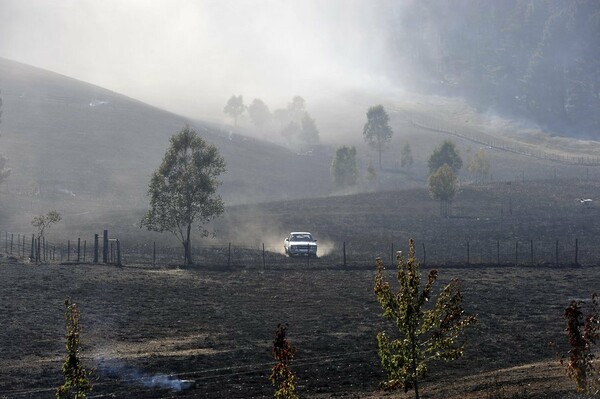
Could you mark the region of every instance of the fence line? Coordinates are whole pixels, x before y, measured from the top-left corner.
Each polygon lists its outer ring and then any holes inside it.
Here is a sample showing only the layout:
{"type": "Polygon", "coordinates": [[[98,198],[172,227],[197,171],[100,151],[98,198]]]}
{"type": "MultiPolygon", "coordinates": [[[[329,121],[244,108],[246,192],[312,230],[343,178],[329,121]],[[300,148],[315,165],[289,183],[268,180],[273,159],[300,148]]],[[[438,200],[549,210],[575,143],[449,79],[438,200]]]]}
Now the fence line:
{"type": "Polygon", "coordinates": [[[434,126],[412,119],[409,122],[414,126],[430,131],[452,135],[466,140],[498,150],[508,152],[544,160],[570,165],[589,166],[600,166],[600,158],[591,156],[574,156],[564,155],[553,152],[528,149],[524,147],[513,144],[508,144],[502,143],[497,139],[482,133],[475,135],[466,133],[463,131],[459,132],[458,130],[444,128],[440,126],[434,126]]]}
{"type": "Polygon", "coordinates": [[[70,238],[63,242],[52,242],[47,240],[45,236],[37,236],[33,232],[29,240],[29,235],[5,231],[0,235],[0,251],[3,251],[6,256],[25,259],[29,260],[36,263],[51,262],[98,263],[98,247],[102,247],[103,253],[108,253],[103,258],[103,263],[121,265],[122,263],[120,240],[113,238],[109,238],[105,229],[105,242],[101,246],[98,241],[98,234],[95,235],[94,246],[94,256],[91,262],[88,252],[87,240],[79,237],[71,242],[70,238]]]}
{"type": "MultiPolygon", "coordinates": [[[[600,239],[587,236],[557,240],[544,239],[496,240],[424,240],[416,239],[416,255],[421,263],[432,266],[447,265],[531,266],[544,265],[600,265],[600,239]]],[[[304,265],[308,267],[371,267],[376,256],[382,258],[386,264],[394,265],[397,250],[406,250],[406,242],[399,240],[385,242],[381,239],[375,242],[355,241],[343,241],[319,250],[317,259],[305,256],[293,258],[287,257],[283,252],[283,244],[274,246],[263,243],[232,243],[192,245],[192,256],[196,264],[230,268],[245,267],[269,268],[288,265],[304,265]]],[[[33,262],[102,263],[110,264],[175,265],[183,263],[183,246],[160,246],[155,242],[123,243],[117,239],[108,237],[108,231],[103,232],[102,239],[95,233],[93,241],[93,251],[88,244],[88,240],[80,237],[60,243],[31,235],[4,231],[0,237],[0,251],[9,256],[28,259],[33,262]]]]}

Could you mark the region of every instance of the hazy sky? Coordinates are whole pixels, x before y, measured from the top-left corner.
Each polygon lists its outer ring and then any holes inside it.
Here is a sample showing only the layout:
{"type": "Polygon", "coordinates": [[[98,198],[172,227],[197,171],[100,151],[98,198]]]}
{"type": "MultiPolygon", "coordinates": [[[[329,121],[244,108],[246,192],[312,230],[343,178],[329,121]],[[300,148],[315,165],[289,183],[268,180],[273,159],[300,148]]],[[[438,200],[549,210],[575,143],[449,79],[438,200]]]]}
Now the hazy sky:
{"type": "Polygon", "coordinates": [[[0,0],[0,56],[41,67],[96,84],[188,116],[199,117],[220,113],[227,98],[233,94],[242,94],[248,103],[255,97],[263,98],[272,108],[282,107],[293,95],[300,94],[309,100],[342,89],[386,85],[388,29],[392,15],[399,8],[390,0],[254,0],[217,0],[213,1],[171,0],[0,0]]]}

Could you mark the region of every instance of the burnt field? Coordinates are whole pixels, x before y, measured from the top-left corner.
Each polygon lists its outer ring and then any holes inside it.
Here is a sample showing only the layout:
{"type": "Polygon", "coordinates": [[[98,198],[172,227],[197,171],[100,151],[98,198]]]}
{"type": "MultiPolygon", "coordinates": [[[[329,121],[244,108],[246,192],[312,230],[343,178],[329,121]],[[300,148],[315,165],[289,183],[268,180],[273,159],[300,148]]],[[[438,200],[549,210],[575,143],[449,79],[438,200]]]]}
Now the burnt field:
{"type": "MultiPolygon", "coordinates": [[[[130,265],[120,268],[104,265],[37,265],[10,262],[4,257],[0,266],[0,353],[0,398],[52,398],[62,378],[60,369],[64,347],[63,300],[69,295],[79,306],[81,313],[83,356],[87,366],[95,369],[94,389],[90,397],[137,398],[179,397],[218,398],[273,397],[267,377],[273,361],[270,353],[272,336],[278,323],[289,323],[288,337],[298,348],[295,365],[300,397],[380,397],[376,390],[382,376],[376,351],[375,332],[390,326],[382,320],[373,291],[373,264],[349,270],[323,264],[306,269],[303,260],[267,270],[253,267],[226,269],[155,267],[130,265]]],[[[548,348],[549,341],[565,342],[562,312],[571,299],[587,299],[600,285],[600,275],[595,267],[477,267],[441,268],[439,285],[453,277],[461,277],[467,312],[478,314],[479,322],[471,332],[465,358],[447,366],[437,363],[423,389],[424,397],[522,397],[524,391],[532,398],[564,397],[571,384],[558,373],[556,353],[548,348]]]]}
{"type": "Polygon", "coordinates": [[[383,377],[376,351],[376,332],[391,326],[383,320],[373,290],[374,258],[381,255],[390,269],[392,250],[405,250],[408,237],[415,238],[419,260],[427,259],[422,272],[434,266],[440,267],[439,287],[453,276],[461,278],[467,312],[478,314],[479,322],[471,332],[465,358],[448,365],[435,364],[422,392],[428,398],[565,398],[572,387],[558,364],[556,351],[547,347],[555,339],[565,349],[563,311],[572,299],[588,299],[600,286],[600,207],[580,205],[578,198],[600,198],[600,185],[594,181],[557,181],[497,183],[462,187],[452,206],[452,218],[440,218],[438,203],[430,199],[425,189],[373,193],[230,207],[216,225],[217,240],[195,242],[196,267],[178,268],[182,250],[167,236],[130,229],[140,217],[134,212],[114,214],[108,219],[65,219],[56,241],[85,237],[106,228],[124,243],[124,266],[51,263],[35,265],[21,259],[0,258],[0,398],[52,398],[61,380],[61,364],[64,351],[63,299],[68,296],[80,306],[85,365],[95,369],[93,398],[149,398],[170,397],[225,398],[272,397],[273,390],[267,378],[272,365],[271,344],[278,323],[287,323],[289,340],[299,348],[294,366],[300,397],[382,397],[377,388],[383,377]],[[284,236],[293,230],[309,230],[319,239],[319,259],[286,259],[281,253],[284,236]],[[152,266],[152,241],[158,244],[157,266],[152,266]],[[347,248],[347,265],[343,267],[342,244],[347,248]],[[574,264],[576,238],[579,265],[574,264]]]}

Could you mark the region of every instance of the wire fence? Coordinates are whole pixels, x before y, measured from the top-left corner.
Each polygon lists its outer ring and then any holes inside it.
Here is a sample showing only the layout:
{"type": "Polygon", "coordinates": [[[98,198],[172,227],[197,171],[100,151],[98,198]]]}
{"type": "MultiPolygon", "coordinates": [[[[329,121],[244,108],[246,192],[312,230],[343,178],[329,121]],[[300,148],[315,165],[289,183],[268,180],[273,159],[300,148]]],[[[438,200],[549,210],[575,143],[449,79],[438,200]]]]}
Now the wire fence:
{"type": "Polygon", "coordinates": [[[600,157],[588,155],[586,156],[560,153],[555,151],[547,151],[510,142],[503,141],[503,140],[472,129],[466,129],[463,127],[449,127],[447,122],[440,122],[436,123],[430,120],[422,120],[412,117],[409,121],[413,126],[430,131],[447,134],[498,150],[563,164],[570,165],[593,166],[600,166],[600,157]]]}
{"type": "MultiPolygon", "coordinates": [[[[600,264],[600,237],[587,237],[556,240],[495,240],[489,239],[467,240],[446,239],[430,240],[415,239],[415,250],[417,258],[423,265],[436,266],[484,265],[493,266],[530,266],[593,265],[600,264]]],[[[267,269],[285,266],[298,266],[322,268],[331,267],[371,267],[376,257],[380,257],[387,265],[395,264],[398,250],[407,251],[405,242],[351,240],[320,246],[316,257],[303,255],[292,257],[285,255],[282,245],[231,243],[192,246],[192,258],[195,265],[219,268],[237,268],[250,267],[267,269]]],[[[80,237],[60,242],[48,240],[44,237],[4,231],[0,237],[0,249],[7,257],[26,259],[32,262],[79,263],[134,264],[158,266],[183,264],[183,246],[163,245],[159,242],[129,242],[109,237],[107,231],[88,240],[80,237]]]]}

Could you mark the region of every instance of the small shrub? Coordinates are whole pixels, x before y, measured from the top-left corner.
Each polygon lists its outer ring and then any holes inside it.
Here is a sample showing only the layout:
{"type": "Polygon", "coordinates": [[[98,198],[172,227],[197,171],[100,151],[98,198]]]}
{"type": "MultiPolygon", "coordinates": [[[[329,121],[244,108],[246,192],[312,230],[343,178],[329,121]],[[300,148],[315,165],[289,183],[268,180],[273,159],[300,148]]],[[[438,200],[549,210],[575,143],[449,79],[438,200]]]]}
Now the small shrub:
{"type": "MultiPolygon", "coordinates": [[[[577,387],[577,391],[592,395],[597,395],[600,391],[600,373],[595,363],[594,347],[600,339],[600,323],[598,295],[594,292],[589,309],[589,313],[584,317],[583,309],[586,304],[582,301],[573,301],[565,310],[564,316],[567,322],[566,332],[568,337],[570,349],[568,352],[568,358],[566,369],[567,376],[575,382],[577,387]]],[[[561,359],[562,364],[565,359],[561,359]]]]}
{"type": "Polygon", "coordinates": [[[273,358],[279,362],[272,367],[271,374],[269,378],[272,384],[277,387],[274,396],[277,399],[297,399],[296,388],[296,377],[290,367],[296,352],[296,347],[291,345],[286,338],[286,326],[278,324],[273,343],[273,358]]]}
{"type": "Polygon", "coordinates": [[[81,328],[79,323],[80,315],[76,305],[68,298],[65,300],[66,342],[66,354],[62,369],[64,377],[64,384],[57,388],[56,399],[85,399],[92,388],[90,380],[91,373],[84,368],[81,362],[80,355],[80,338],[81,328]]]}

